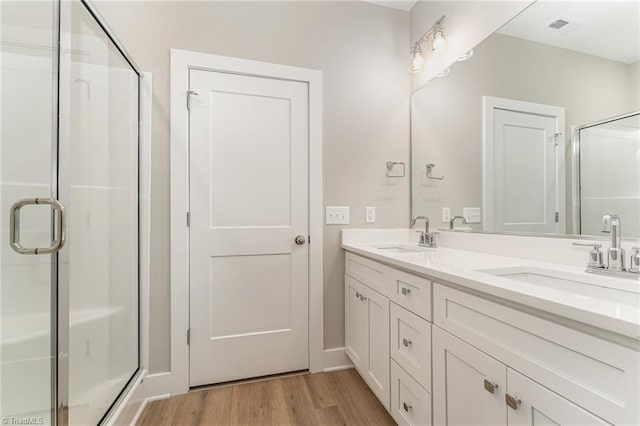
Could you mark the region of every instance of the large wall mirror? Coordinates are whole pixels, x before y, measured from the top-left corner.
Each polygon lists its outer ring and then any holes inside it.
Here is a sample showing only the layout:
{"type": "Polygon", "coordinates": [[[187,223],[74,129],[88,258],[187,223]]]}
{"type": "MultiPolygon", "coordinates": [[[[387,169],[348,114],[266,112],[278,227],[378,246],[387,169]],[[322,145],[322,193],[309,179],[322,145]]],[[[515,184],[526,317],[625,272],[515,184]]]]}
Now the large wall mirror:
{"type": "Polygon", "coordinates": [[[623,238],[640,239],[640,2],[585,1],[581,2],[536,2],[473,49],[473,56],[455,64],[412,94],[412,215],[426,215],[437,228],[449,228],[450,217],[463,216],[468,223],[457,220],[455,230],[528,234],[601,235],[601,221],[604,214],[613,212],[621,217],[623,238]]]}

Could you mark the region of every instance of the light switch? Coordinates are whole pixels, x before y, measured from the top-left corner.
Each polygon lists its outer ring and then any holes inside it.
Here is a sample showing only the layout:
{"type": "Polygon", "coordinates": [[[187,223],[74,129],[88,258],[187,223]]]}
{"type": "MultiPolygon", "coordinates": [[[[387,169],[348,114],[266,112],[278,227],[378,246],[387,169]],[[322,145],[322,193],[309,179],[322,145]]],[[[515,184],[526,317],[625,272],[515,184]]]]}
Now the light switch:
{"type": "Polygon", "coordinates": [[[466,207],[464,208],[463,209],[463,215],[466,220],[468,224],[477,223],[481,223],[481,208],[475,208],[477,207],[472,208],[466,207]]]}
{"type": "Polygon", "coordinates": [[[349,207],[341,206],[326,206],[326,216],[325,220],[326,224],[349,224],[349,207]]]}
{"type": "Polygon", "coordinates": [[[366,223],[375,223],[375,207],[366,207],[366,212],[365,217],[366,223]]]}
{"type": "Polygon", "coordinates": [[[443,207],[442,210],[442,222],[448,223],[449,222],[450,222],[451,217],[450,208],[448,207],[443,207]]]}

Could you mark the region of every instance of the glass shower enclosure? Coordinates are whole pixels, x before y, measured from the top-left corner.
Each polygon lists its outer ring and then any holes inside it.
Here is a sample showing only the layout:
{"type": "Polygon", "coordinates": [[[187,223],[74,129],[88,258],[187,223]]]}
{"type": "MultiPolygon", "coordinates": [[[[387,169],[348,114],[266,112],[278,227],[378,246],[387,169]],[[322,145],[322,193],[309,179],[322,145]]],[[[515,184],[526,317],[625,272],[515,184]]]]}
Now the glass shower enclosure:
{"type": "Polygon", "coordinates": [[[80,0],[21,1],[0,1],[0,423],[9,424],[91,425],[105,422],[140,371],[139,328],[139,204],[138,200],[139,100],[140,72],[91,4],[80,0]]]}
{"type": "Polygon", "coordinates": [[[637,219],[640,215],[640,112],[637,111],[578,127],[573,132],[574,180],[574,219],[577,233],[584,235],[601,235],[601,218],[608,213],[615,213],[619,215],[623,223],[621,230],[623,238],[634,239],[640,238],[640,226],[637,219]]]}

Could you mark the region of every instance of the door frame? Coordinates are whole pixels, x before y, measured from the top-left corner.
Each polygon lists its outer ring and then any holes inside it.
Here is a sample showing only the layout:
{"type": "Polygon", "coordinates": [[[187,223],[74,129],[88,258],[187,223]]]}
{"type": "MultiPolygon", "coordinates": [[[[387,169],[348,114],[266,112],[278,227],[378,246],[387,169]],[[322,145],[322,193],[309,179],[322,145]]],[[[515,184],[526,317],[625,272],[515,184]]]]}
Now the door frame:
{"type": "Polygon", "coordinates": [[[187,343],[187,331],[189,327],[189,234],[186,221],[186,215],[189,208],[189,118],[186,106],[189,87],[189,69],[197,69],[294,81],[307,82],[309,90],[309,150],[309,268],[308,272],[309,358],[309,372],[318,372],[324,370],[323,270],[322,183],[322,71],[176,49],[171,49],[171,75],[170,79],[171,115],[170,157],[171,183],[171,261],[171,367],[168,391],[173,394],[186,393],[189,389],[189,347],[187,343]]]}
{"type": "Polygon", "coordinates": [[[556,126],[556,133],[559,134],[557,143],[558,145],[556,161],[556,205],[560,214],[555,233],[565,233],[567,214],[566,207],[566,168],[565,152],[566,148],[565,137],[565,109],[561,107],[496,97],[483,96],[482,101],[483,120],[482,141],[482,223],[484,231],[493,232],[502,232],[495,230],[495,225],[493,220],[494,190],[493,172],[494,168],[493,160],[494,152],[494,110],[499,109],[516,112],[520,112],[555,118],[556,126]]]}

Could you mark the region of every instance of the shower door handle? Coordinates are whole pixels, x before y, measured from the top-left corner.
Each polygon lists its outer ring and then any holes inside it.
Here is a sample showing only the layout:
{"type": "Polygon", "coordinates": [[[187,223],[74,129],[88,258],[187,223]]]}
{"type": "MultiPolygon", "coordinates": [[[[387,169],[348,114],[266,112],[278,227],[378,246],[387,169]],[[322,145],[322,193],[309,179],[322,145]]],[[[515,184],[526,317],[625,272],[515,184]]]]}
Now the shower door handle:
{"type": "Polygon", "coordinates": [[[10,247],[19,254],[30,255],[51,254],[57,252],[64,246],[66,239],[66,211],[64,206],[60,201],[50,198],[30,198],[23,199],[13,204],[10,210],[10,247]],[[20,240],[20,215],[22,207],[28,205],[50,205],[57,213],[55,216],[55,228],[54,232],[55,238],[52,246],[43,248],[26,248],[21,245],[20,240]]]}

